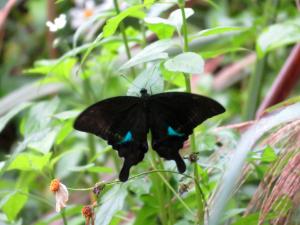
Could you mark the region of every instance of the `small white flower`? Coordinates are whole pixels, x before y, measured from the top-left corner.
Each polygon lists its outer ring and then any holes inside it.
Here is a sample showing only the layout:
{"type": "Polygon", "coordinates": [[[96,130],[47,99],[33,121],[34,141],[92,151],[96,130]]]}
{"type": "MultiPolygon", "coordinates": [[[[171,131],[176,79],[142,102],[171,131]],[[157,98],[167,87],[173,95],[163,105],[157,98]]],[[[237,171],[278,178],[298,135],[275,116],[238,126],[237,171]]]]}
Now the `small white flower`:
{"type": "Polygon", "coordinates": [[[59,17],[55,18],[53,22],[49,21],[46,22],[46,24],[49,28],[50,32],[55,32],[65,27],[66,23],[67,23],[66,16],[65,14],[61,14],[59,17]]]}
{"type": "Polygon", "coordinates": [[[71,24],[72,28],[76,29],[86,21],[93,16],[99,13],[100,12],[113,8],[113,4],[111,0],[106,0],[102,3],[100,5],[96,5],[95,1],[93,0],[75,0],[75,6],[74,8],[70,10],[71,24]]]}
{"type": "Polygon", "coordinates": [[[58,179],[54,179],[51,183],[50,185],[50,189],[54,194],[55,192],[56,204],[56,212],[60,212],[61,209],[65,207],[66,207],[66,202],[68,201],[69,195],[68,191],[66,186],[59,181],[58,179]]]}

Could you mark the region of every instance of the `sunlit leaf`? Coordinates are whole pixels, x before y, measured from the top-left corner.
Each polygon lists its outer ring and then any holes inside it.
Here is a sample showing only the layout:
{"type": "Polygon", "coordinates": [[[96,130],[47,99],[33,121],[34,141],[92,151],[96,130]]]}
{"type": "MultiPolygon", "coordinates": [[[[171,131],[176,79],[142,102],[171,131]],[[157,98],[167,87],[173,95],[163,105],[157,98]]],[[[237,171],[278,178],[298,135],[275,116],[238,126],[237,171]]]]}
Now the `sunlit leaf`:
{"type": "Polygon", "coordinates": [[[273,148],[269,146],[268,146],[264,149],[261,159],[262,162],[274,162],[272,161],[276,160],[277,156],[273,148]]]}
{"type": "Polygon", "coordinates": [[[125,185],[115,185],[107,192],[105,194],[101,199],[102,199],[102,203],[100,207],[96,209],[96,220],[98,224],[104,225],[108,225],[112,219],[116,212],[122,209],[125,202],[125,199],[127,195],[127,189],[123,186],[125,185]]]}
{"type": "Polygon", "coordinates": [[[123,65],[121,66],[120,70],[124,70],[143,63],[152,61],[164,59],[168,58],[168,54],[165,51],[174,46],[175,46],[175,42],[171,40],[161,40],[153,43],[144,48],[144,49],[133,57],[123,65]]]}
{"type": "Polygon", "coordinates": [[[207,36],[214,35],[222,34],[230,32],[239,32],[247,30],[249,28],[243,27],[233,27],[227,26],[229,27],[217,27],[204,30],[201,31],[196,34],[192,35],[192,38],[196,38],[203,37],[207,36]]]}
{"type": "Polygon", "coordinates": [[[9,121],[17,114],[31,105],[33,103],[24,103],[22,104],[21,104],[17,106],[11,110],[5,115],[1,117],[0,118],[0,132],[1,132],[9,121]]]}
{"type": "Polygon", "coordinates": [[[74,35],[73,36],[73,47],[74,49],[77,45],[78,40],[80,36],[81,35],[85,34],[85,33],[88,29],[92,27],[93,24],[101,19],[114,15],[112,12],[100,12],[102,13],[98,13],[90,18],[79,26],[76,31],[74,35]]]}
{"type": "Polygon", "coordinates": [[[168,60],[164,63],[165,68],[170,71],[177,72],[181,72],[193,74],[202,74],[204,70],[204,61],[201,56],[195,53],[191,52],[185,52],[187,53],[182,53],[168,60]]]}
{"type": "MultiPolygon", "coordinates": [[[[163,25],[172,26],[178,30],[179,31],[180,31],[183,23],[181,11],[182,10],[178,9],[174,11],[173,11],[167,19],[166,19],[159,17],[148,17],[144,19],[147,24],[159,24],[163,25]]],[[[194,13],[193,9],[189,8],[185,8],[185,13],[186,19],[193,15],[194,13]]]]}
{"type": "Polygon", "coordinates": [[[0,204],[3,211],[6,215],[7,217],[10,221],[14,220],[24,206],[28,199],[27,190],[24,190],[23,193],[18,192],[14,192],[5,197],[5,202],[1,201],[1,203],[0,204]]]}
{"type": "Polygon", "coordinates": [[[185,87],[185,81],[184,74],[180,72],[175,72],[167,70],[163,65],[160,67],[163,76],[165,80],[179,87],[185,87]]]}
{"type": "Polygon", "coordinates": [[[44,155],[40,155],[32,153],[25,152],[17,155],[16,157],[11,163],[7,169],[8,170],[13,170],[32,171],[30,170],[40,171],[48,164],[52,154],[53,153],[49,153],[44,155]]]}
{"type": "Polygon", "coordinates": [[[102,167],[98,166],[94,166],[87,169],[88,172],[99,173],[112,173],[113,171],[113,169],[109,167],[102,167]]]}
{"type": "Polygon", "coordinates": [[[119,14],[116,16],[108,20],[105,26],[104,25],[103,31],[104,37],[107,37],[113,35],[118,27],[121,21],[123,21],[125,18],[130,16],[131,17],[142,18],[146,15],[145,14],[143,10],[144,5],[135,5],[124,10],[119,14]]]}
{"type": "Polygon", "coordinates": [[[64,121],[64,124],[63,125],[57,134],[56,137],[55,143],[58,144],[62,143],[65,139],[73,130],[73,120],[67,120],[69,121],[64,121]]]}
{"type": "Polygon", "coordinates": [[[70,110],[62,112],[61,112],[54,115],[53,116],[53,117],[58,119],[62,121],[70,119],[72,119],[78,116],[80,112],[79,110],[70,110]]]}
{"type": "Polygon", "coordinates": [[[223,48],[215,50],[209,51],[201,51],[201,56],[205,59],[214,58],[220,55],[225,55],[223,54],[229,53],[241,51],[249,51],[248,49],[236,47],[230,47],[226,48],[223,48]]]}
{"type": "Polygon", "coordinates": [[[263,57],[265,53],[266,53],[277,48],[300,41],[300,18],[299,18],[292,20],[281,23],[275,24],[270,26],[258,37],[256,47],[257,52],[259,56],[259,57],[263,57]]]}
{"type": "Polygon", "coordinates": [[[149,29],[150,30],[156,34],[159,39],[167,39],[172,37],[174,33],[175,29],[173,26],[165,24],[163,24],[159,23],[155,24],[148,23],[146,24],[149,29]]]}

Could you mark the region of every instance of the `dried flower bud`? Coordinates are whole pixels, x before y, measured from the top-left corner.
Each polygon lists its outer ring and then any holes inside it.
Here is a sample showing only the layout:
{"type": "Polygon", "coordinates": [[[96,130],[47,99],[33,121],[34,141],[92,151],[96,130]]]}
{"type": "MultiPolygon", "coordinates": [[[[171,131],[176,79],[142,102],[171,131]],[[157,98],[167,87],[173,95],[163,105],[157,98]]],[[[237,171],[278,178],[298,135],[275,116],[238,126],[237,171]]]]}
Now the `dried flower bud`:
{"type": "Polygon", "coordinates": [[[93,210],[91,206],[87,205],[88,206],[84,206],[82,209],[82,215],[86,218],[92,218],[93,216],[93,210]]]}
{"type": "Polygon", "coordinates": [[[189,155],[189,159],[191,163],[197,162],[198,158],[198,155],[195,153],[193,153],[189,155]]]}
{"type": "Polygon", "coordinates": [[[53,179],[50,184],[50,190],[53,192],[57,192],[59,190],[59,186],[60,182],[58,179],[53,179]]]}
{"type": "Polygon", "coordinates": [[[93,189],[93,193],[97,196],[104,190],[105,186],[105,184],[96,184],[94,188],[93,189]]]}
{"type": "Polygon", "coordinates": [[[188,192],[189,186],[190,185],[186,184],[182,183],[181,185],[180,183],[179,190],[179,194],[181,195],[187,192],[188,192]]]}

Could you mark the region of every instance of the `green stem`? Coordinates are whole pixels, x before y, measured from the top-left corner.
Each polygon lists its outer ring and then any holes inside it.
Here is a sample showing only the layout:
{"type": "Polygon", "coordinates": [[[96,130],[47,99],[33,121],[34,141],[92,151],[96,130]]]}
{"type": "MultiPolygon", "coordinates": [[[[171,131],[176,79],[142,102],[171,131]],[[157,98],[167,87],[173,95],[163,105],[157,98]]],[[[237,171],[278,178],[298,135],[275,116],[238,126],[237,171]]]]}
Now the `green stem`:
{"type": "MultiPolygon", "coordinates": [[[[123,21],[121,21],[119,25],[122,37],[124,43],[125,49],[127,56],[128,60],[131,59],[131,54],[128,42],[128,39],[125,31],[125,27],[123,21]]],[[[120,11],[119,6],[117,0],[112,1],[114,2],[114,6],[117,14],[120,14],[120,11]]],[[[134,69],[132,66],[131,71],[134,77],[136,74],[134,69]]]]}
{"type": "Polygon", "coordinates": [[[63,220],[63,224],[66,225],[68,224],[67,221],[65,213],[65,209],[63,208],[60,212],[61,216],[63,220]]]}
{"type": "MultiPolygon", "coordinates": [[[[153,176],[152,179],[153,187],[153,191],[159,200],[160,214],[160,218],[162,225],[168,225],[167,211],[165,208],[165,195],[164,184],[159,180],[162,179],[158,176],[153,176]]],[[[152,166],[155,168],[153,165],[157,164],[153,162],[157,161],[156,160],[156,156],[154,153],[154,151],[151,151],[152,161],[152,166]]],[[[159,169],[163,169],[163,166],[160,161],[158,164],[159,169]]]]}
{"type": "MultiPolygon", "coordinates": [[[[202,200],[201,191],[198,186],[200,179],[198,171],[197,165],[195,162],[194,167],[194,174],[196,186],[196,197],[198,209],[197,216],[198,221],[195,221],[195,224],[203,224],[204,220],[204,209],[202,200]]],[[[178,0],[178,4],[181,11],[182,19],[183,23],[182,30],[184,42],[184,44],[183,48],[184,52],[188,52],[189,50],[188,36],[187,27],[186,17],[184,8],[185,4],[184,0],[178,0]]],[[[196,145],[195,136],[194,131],[191,135],[190,140],[191,148],[193,152],[197,152],[196,145]]],[[[191,91],[191,87],[190,76],[189,74],[185,74],[186,91],[190,93],[191,91]]]]}
{"type": "MultiPolygon", "coordinates": [[[[263,58],[259,59],[256,60],[256,64],[254,72],[250,78],[250,81],[248,91],[248,98],[245,106],[244,113],[244,120],[251,120],[255,118],[255,114],[258,106],[260,96],[263,82],[263,77],[265,73],[265,69],[267,60],[267,56],[266,54],[263,58]]],[[[279,4],[279,0],[268,0],[265,5],[264,10],[264,17],[266,21],[265,24],[266,26],[272,24],[274,21],[276,17],[279,4]]]]}
{"type": "Polygon", "coordinates": [[[261,58],[263,59],[257,59],[254,73],[250,78],[250,82],[248,90],[248,98],[244,111],[244,120],[249,120],[254,119],[256,110],[258,105],[260,95],[261,91],[263,75],[264,75],[264,70],[266,62],[266,57],[261,58]]]}

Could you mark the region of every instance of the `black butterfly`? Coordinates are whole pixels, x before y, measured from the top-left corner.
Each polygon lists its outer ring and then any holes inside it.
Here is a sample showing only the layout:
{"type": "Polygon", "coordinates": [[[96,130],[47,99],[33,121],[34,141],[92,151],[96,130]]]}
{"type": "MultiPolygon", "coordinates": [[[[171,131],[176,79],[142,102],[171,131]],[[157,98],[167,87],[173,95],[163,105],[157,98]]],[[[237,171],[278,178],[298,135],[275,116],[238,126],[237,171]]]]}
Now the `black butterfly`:
{"type": "Polygon", "coordinates": [[[82,112],[75,121],[74,129],[94,134],[106,140],[118,153],[120,157],[124,157],[124,163],[119,176],[120,181],[125,181],[128,179],[131,166],[138,164],[143,158],[148,149],[147,134],[150,128],[152,136],[152,148],[162,157],[168,160],[175,160],[179,172],[182,173],[186,170],[186,166],[183,160],[179,154],[179,149],[183,147],[184,142],[192,132],[195,127],[207,119],[226,111],[219,103],[212,99],[204,96],[181,92],[171,92],[149,95],[145,88],[140,91],[142,97],[124,96],[119,96],[103,100],[92,105],[82,112]]]}

